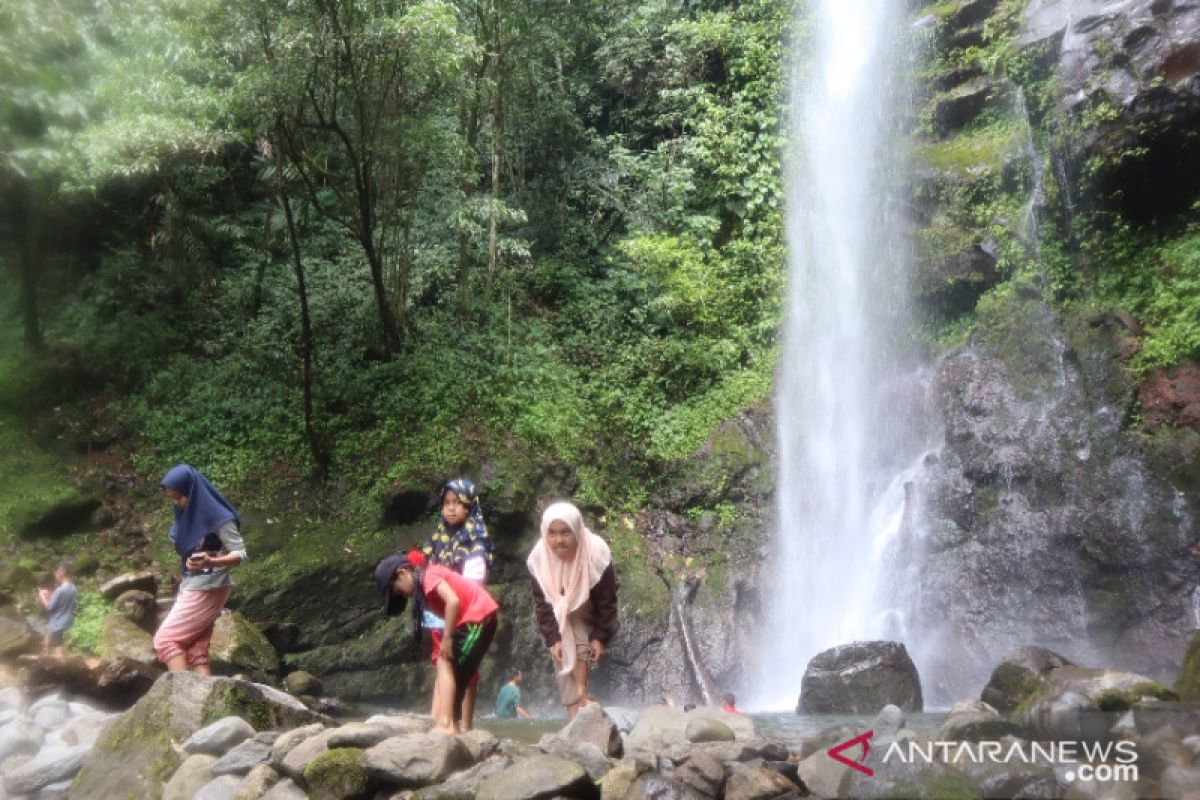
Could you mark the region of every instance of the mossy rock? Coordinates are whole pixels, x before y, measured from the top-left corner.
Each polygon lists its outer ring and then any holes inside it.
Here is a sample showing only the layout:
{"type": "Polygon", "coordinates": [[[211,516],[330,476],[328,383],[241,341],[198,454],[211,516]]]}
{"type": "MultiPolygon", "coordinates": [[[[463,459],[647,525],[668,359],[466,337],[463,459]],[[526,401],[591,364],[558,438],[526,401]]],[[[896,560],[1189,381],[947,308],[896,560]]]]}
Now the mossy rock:
{"type": "Polygon", "coordinates": [[[152,636],[119,611],[111,611],[103,619],[97,645],[98,654],[107,659],[114,660],[121,658],[126,658],[145,664],[153,664],[157,660],[152,636]]]}
{"type": "Polygon", "coordinates": [[[309,797],[315,800],[339,800],[365,795],[370,787],[370,780],[357,762],[364,751],[360,748],[345,747],[331,749],[316,758],[304,769],[304,780],[307,785],[309,797]]]}
{"type": "Polygon", "coordinates": [[[982,691],[980,699],[1003,714],[1019,718],[1022,712],[1047,687],[1047,676],[1060,667],[1073,666],[1072,662],[1058,654],[1044,648],[1028,645],[1016,649],[1006,655],[993,671],[987,684],[982,691]]]}
{"type": "Polygon", "coordinates": [[[72,574],[77,577],[89,577],[95,574],[100,567],[100,562],[96,555],[89,553],[84,553],[73,557],[71,560],[71,566],[72,574]]]}
{"type": "Polygon", "coordinates": [[[20,536],[25,539],[60,538],[89,526],[92,515],[101,505],[101,501],[97,498],[72,489],[46,503],[32,502],[16,508],[13,514],[13,522],[20,536]]]}
{"type": "Polygon", "coordinates": [[[1125,690],[1113,689],[1102,692],[1096,699],[1096,704],[1101,711],[1108,712],[1123,712],[1132,709],[1134,705],[1147,699],[1167,701],[1176,701],[1180,699],[1179,695],[1157,681],[1148,681],[1125,690]]]}
{"type": "Polygon", "coordinates": [[[269,688],[230,678],[206,678],[190,672],[165,673],[137,703],[101,735],[71,787],[71,797],[77,800],[157,800],[167,780],[183,761],[178,745],[204,726],[226,716],[235,715],[247,720],[259,730],[282,730],[322,720],[293,698],[269,688]]]}
{"type": "Polygon", "coordinates": [[[273,681],[278,674],[280,666],[278,654],[262,632],[239,612],[230,612],[221,614],[215,623],[210,648],[210,658],[215,673],[227,675],[246,674],[259,681],[273,681]]]}
{"type": "Polygon", "coordinates": [[[40,640],[23,620],[0,616],[0,657],[8,657],[35,652],[40,646],[40,640]]]}
{"type": "Polygon", "coordinates": [[[1178,677],[1173,688],[1182,701],[1200,701],[1200,631],[1194,632],[1186,650],[1178,677]]]}

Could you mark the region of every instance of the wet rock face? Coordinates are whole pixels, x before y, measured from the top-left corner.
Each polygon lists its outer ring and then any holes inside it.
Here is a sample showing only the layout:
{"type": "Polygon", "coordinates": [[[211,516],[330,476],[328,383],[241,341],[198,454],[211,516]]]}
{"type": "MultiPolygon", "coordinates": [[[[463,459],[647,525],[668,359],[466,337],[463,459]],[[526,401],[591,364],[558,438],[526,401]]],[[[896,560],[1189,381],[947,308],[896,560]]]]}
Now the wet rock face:
{"type": "Polygon", "coordinates": [[[1084,126],[1083,134],[1072,144],[1076,171],[1090,160],[1095,187],[1103,202],[1114,206],[1133,219],[1146,220],[1186,209],[1195,196],[1190,182],[1176,180],[1176,176],[1196,174],[1200,166],[1200,142],[1194,134],[1200,121],[1200,5],[1172,0],[1131,0],[1122,4],[1096,0],[1034,0],[1028,5],[1022,44],[1046,48],[1053,54],[1053,73],[1062,90],[1060,108],[1067,117],[1085,118],[1089,114],[1101,124],[1084,126]]]}
{"type": "Polygon", "coordinates": [[[857,642],[827,650],[814,657],[809,663],[803,678],[797,713],[805,714],[824,713],[871,713],[891,703],[904,711],[920,711],[923,707],[920,679],[904,645],[894,642],[857,642]]]}
{"type": "Polygon", "coordinates": [[[1139,387],[1139,397],[1145,416],[1145,427],[1152,431],[1165,426],[1187,427],[1200,433],[1200,364],[1190,359],[1172,369],[1154,371],[1139,387]]]}
{"type": "Polygon", "coordinates": [[[1197,561],[1187,553],[1197,498],[1180,494],[1149,467],[1142,440],[1125,415],[1134,391],[1121,366],[1111,330],[1083,321],[1059,320],[1045,305],[1018,289],[992,312],[974,345],[950,355],[939,366],[936,381],[945,429],[944,447],[931,461],[917,492],[921,500],[913,545],[924,551],[920,574],[913,574],[911,641],[933,697],[963,696],[979,690],[993,664],[1012,648],[1031,642],[1049,646],[1078,663],[1109,663],[1163,680],[1173,679],[1193,623],[1190,595],[1197,580],[1197,561]],[[923,654],[937,652],[939,640],[966,645],[952,662],[943,655],[924,660],[923,654]]]}

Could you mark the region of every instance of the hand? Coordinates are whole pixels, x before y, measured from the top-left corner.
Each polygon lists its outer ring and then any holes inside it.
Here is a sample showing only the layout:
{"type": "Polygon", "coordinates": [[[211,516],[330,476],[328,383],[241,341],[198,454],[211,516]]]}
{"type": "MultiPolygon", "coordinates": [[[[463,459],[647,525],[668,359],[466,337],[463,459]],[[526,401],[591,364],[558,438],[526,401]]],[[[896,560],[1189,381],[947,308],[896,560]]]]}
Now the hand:
{"type": "Polygon", "coordinates": [[[209,555],[205,552],[197,552],[189,555],[188,560],[188,566],[197,569],[202,569],[209,566],[209,555]]]}
{"type": "Polygon", "coordinates": [[[558,665],[562,665],[562,642],[560,641],[556,642],[549,648],[554,662],[558,665]]]}
{"type": "Polygon", "coordinates": [[[441,647],[439,649],[438,660],[448,660],[452,666],[454,662],[453,655],[453,644],[450,638],[448,637],[443,639],[441,647]]]}
{"type": "Polygon", "coordinates": [[[1200,541],[1198,541],[1191,546],[1190,551],[1193,556],[1200,556],[1200,541]]]}
{"type": "Polygon", "coordinates": [[[593,664],[598,664],[603,656],[605,649],[604,643],[596,639],[592,639],[590,642],[590,659],[593,664]]]}

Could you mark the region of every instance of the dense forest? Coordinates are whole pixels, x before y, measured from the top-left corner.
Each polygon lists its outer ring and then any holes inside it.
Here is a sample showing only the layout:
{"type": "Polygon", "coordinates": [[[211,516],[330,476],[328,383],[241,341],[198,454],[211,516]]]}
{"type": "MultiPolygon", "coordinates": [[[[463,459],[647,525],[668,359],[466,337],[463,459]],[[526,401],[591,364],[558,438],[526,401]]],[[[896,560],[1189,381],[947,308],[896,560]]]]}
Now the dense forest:
{"type": "Polygon", "coordinates": [[[489,454],[569,467],[579,475],[581,499],[630,508],[646,500],[646,481],[664,463],[694,450],[716,423],[768,394],[781,274],[777,106],[786,4],[434,2],[314,2],[302,11],[277,3],[190,2],[15,4],[4,13],[6,279],[30,349],[46,353],[26,369],[70,359],[77,378],[104,388],[107,411],[136,441],[136,460],[143,468],[189,458],[222,481],[278,487],[302,477],[351,485],[347,497],[373,498],[393,481],[441,474],[489,454]]]}
{"type": "MultiPolygon", "coordinates": [[[[432,488],[460,472],[478,480],[512,549],[503,578],[514,578],[529,511],[551,496],[571,496],[611,532],[633,608],[666,608],[670,588],[700,579],[731,608],[721,570],[758,558],[771,514],[769,419],[786,277],[783,169],[788,71],[807,54],[804,10],[785,0],[130,0],[9,0],[0,11],[0,532],[7,586],[24,591],[56,555],[90,551],[104,572],[171,561],[158,477],[175,462],[194,463],[249,511],[248,583],[280,581],[343,559],[352,571],[430,526],[432,488]]],[[[1200,193],[1178,171],[1196,166],[1195,100],[1140,110],[1090,87],[1086,102],[1066,104],[1053,52],[1027,38],[1024,1],[910,3],[913,35],[926,40],[906,150],[914,164],[917,344],[931,362],[968,344],[1033,365],[1043,349],[1024,314],[1034,300],[1068,330],[1120,329],[1121,433],[1140,438],[1188,503],[1195,503],[1198,427],[1193,398],[1151,403],[1193,377],[1200,346],[1200,193]]],[[[1141,76],[1149,97],[1196,78],[1193,49],[1159,77],[1141,76]]],[[[1098,38],[1089,75],[1100,81],[1128,65],[1120,48],[1098,38]]],[[[972,502],[992,513],[1005,486],[990,472],[972,502]]],[[[1120,577],[1106,567],[1096,578],[1116,620],[1120,577]]],[[[944,547],[956,547],[985,522],[975,506],[944,547]]],[[[741,593],[737,613],[754,614],[757,599],[741,593]]]]}

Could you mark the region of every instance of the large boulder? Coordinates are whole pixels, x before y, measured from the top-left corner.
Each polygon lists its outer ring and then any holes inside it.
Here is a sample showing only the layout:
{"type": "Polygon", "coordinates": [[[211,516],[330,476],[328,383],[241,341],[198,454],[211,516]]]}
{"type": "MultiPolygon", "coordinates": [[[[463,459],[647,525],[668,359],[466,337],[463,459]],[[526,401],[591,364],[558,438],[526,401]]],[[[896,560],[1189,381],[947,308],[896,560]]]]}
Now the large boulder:
{"type": "Polygon", "coordinates": [[[981,701],[965,700],[954,705],[938,730],[936,739],[940,741],[969,741],[998,740],[1006,736],[1020,736],[1024,733],[1020,726],[1002,717],[996,709],[981,701]]]}
{"type": "Polygon", "coordinates": [[[628,743],[630,747],[658,750],[675,746],[686,746],[690,744],[687,734],[688,726],[696,720],[710,720],[718,722],[731,730],[737,740],[753,740],[756,736],[753,722],[747,717],[729,713],[713,708],[697,708],[686,712],[669,706],[651,706],[641,712],[628,736],[628,743]]]}
{"type": "Polygon", "coordinates": [[[44,731],[34,723],[28,715],[20,714],[0,727],[0,764],[13,755],[35,755],[42,746],[44,738],[44,731]]]}
{"type": "Polygon", "coordinates": [[[544,753],[577,763],[585,769],[592,780],[600,781],[612,767],[612,763],[600,748],[590,742],[569,740],[548,733],[539,741],[538,748],[544,753]]]}
{"type": "Polygon", "coordinates": [[[161,800],[192,800],[196,793],[213,778],[212,768],[216,759],[213,755],[195,754],[186,758],[174,772],[163,788],[161,796],[161,800]]]}
{"type": "Polygon", "coordinates": [[[35,652],[40,646],[40,639],[29,627],[24,621],[0,615],[0,657],[11,657],[27,653],[35,652]]]}
{"type": "Polygon", "coordinates": [[[359,763],[368,777],[383,783],[408,788],[417,788],[440,782],[452,773],[469,765],[470,757],[468,750],[456,737],[439,734],[411,734],[389,738],[363,752],[359,763]]]}
{"type": "MultiPolygon", "coordinates": [[[[921,759],[908,760],[894,759],[884,762],[881,755],[878,759],[872,758],[868,760],[874,775],[868,775],[855,769],[849,769],[839,785],[839,796],[869,800],[889,798],[921,798],[980,797],[981,793],[974,781],[967,776],[935,759],[928,763],[921,759]]],[[[819,789],[810,785],[821,797],[819,789]]]]}
{"type": "Polygon", "coordinates": [[[1185,701],[1195,701],[1200,700],[1200,629],[1191,636],[1178,676],[1174,685],[1175,692],[1185,701]]]}
{"type": "Polygon", "coordinates": [[[801,787],[781,774],[762,765],[741,764],[736,762],[729,765],[729,774],[726,782],[724,796],[726,800],[787,800],[801,797],[801,787]]]}
{"type": "Polygon", "coordinates": [[[317,696],[323,692],[323,686],[320,680],[310,673],[303,670],[296,670],[285,676],[283,683],[284,688],[290,693],[298,696],[302,695],[317,696]]]}
{"type": "Polygon", "coordinates": [[[203,677],[190,672],[164,673],[149,692],[104,733],[94,746],[73,787],[72,797],[78,800],[110,800],[115,797],[159,798],[164,782],[182,762],[180,746],[194,733],[212,722],[231,715],[242,717],[258,729],[284,729],[320,720],[295,698],[268,687],[236,679],[203,677]]]}
{"type": "Polygon", "coordinates": [[[1141,675],[1116,670],[1075,667],[1062,667],[1052,672],[1045,686],[1020,713],[1020,720],[1033,738],[1081,741],[1108,741],[1111,737],[1110,732],[1121,716],[1145,700],[1174,700],[1177,696],[1162,684],[1141,675]]]}
{"type": "Polygon", "coordinates": [[[622,754],[622,746],[620,734],[615,723],[599,705],[588,705],[579,710],[576,716],[557,734],[562,738],[573,741],[590,743],[598,747],[605,756],[620,758],[622,754]]]}
{"type": "Polygon", "coordinates": [[[922,711],[923,705],[920,681],[917,671],[903,643],[874,641],[842,645],[820,653],[810,661],[803,676],[797,714],[838,713],[873,714],[885,705],[892,704],[905,711],[922,711]]]}
{"type": "Polygon", "coordinates": [[[99,659],[70,656],[65,658],[39,658],[28,661],[23,678],[26,686],[33,692],[62,688],[74,694],[90,697],[109,705],[127,707],[146,694],[163,673],[160,666],[123,657],[112,659],[99,659]]]}
{"type": "Polygon", "coordinates": [[[25,795],[34,793],[45,787],[74,777],[80,769],[89,750],[87,746],[74,747],[45,747],[35,757],[12,770],[6,771],[3,777],[4,788],[11,795],[25,795]]]}
{"type": "Polygon", "coordinates": [[[1069,660],[1047,649],[1035,646],[1023,646],[1007,654],[994,669],[988,682],[981,693],[980,700],[1003,714],[1009,714],[1041,692],[1046,684],[1047,677],[1053,670],[1066,666],[1074,666],[1069,660]]]}
{"type": "Polygon", "coordinates": [[[514,763],[510,757],[497,755],[466,770],[455,773],[439,784],[417,790],[413,795],[413,800],[460,800],[465,797],[472,798],[476,796],[481,786],[509,768],[514,763]]]}
{"type": "Polygon", "coordinates": [[[260,630],[237,611],[222,613],[215,622],[210,649],[210,658],[214,672],[227,675],[246,674],[258,681],[273,680],[279,671],[279,659],[275,650],[260,630]]]}
{"type": "Polygon", "coordinates": [[[303,777],[310,798],[317,800],[341,800],[345,798],[364,796],[372,782],[359,764],[359,760],[363,751],[359,748],[347,747],[330,749],[316,758],[305,767],[303,777]]]}
{"type": "Polygon", "coordinates": [[[520,760],[481,787],[476,796],[478,800],[533,800],[552,797],[594,798],[599,796],[597,788],[581,765],[552,755],[538,755],[520,760]]]}
{"type": "Polygon", "coordinates": [[[140,591],[156,595],[159,583],[158,574],[152,570],[141,570],[119,575],[99,585],[99,592],[107,601],[114,602],[123,594],[128,591],[140,591]]]}
{"type": "Polygon", "coordinates": [[[689,742],[698,743],[733,741],[736,737],[732,729],[723,723],[712,719],[698,718],[690,721],[685,730],[685,737],[689,742]]]}
{"type": "Polygon", "coordinates": [[[126,659],[149,665],[155,664],[157,660],[152,635],[119,611],[112,611],[105,616],[102,622],[98,645],[98,649],[102,657],[109,660],[126,659]]]}
{"type": "Polygon", "coordinates": [[[114,609],[140,628],[149,632],[156,630],[158,613],[157,598],[151,593],[146,591],[131,589],[120,594],[114,602],[114,609]]]}
{"type": "Polygon", "coordinates": [[[253,736],[255,732],[253,726],[243,718],[236,716],[230,716],[218,720],[192,734],[182,745],[182,749],[189,754],[199,753],[220,756],[253,736]]]}

